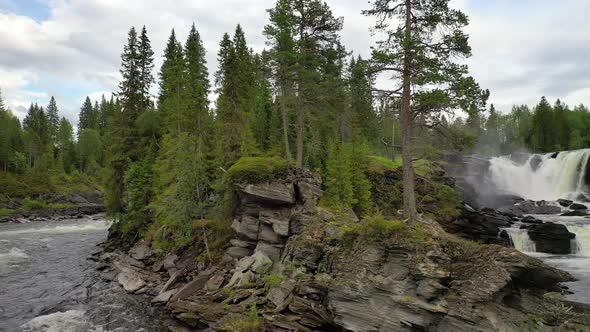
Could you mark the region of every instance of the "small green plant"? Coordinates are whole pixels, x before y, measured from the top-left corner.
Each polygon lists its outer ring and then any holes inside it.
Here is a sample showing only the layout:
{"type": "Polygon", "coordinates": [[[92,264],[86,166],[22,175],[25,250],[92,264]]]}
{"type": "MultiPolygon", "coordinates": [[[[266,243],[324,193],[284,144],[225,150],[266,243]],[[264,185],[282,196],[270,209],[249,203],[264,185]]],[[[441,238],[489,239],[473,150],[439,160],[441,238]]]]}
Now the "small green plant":
{"type": "Polygon", "coordinates": [[[44,202],[39,200],[32,199],[28,197],[26,197],[23,201],[22,205],[23,209],[30,211],[31,210],[36,210],[46,208],[48,207],[47,203],[44,202]]]}
{"type": "Polygon", "coordinates": [[[262,278],[265,284],[267,291],[269,291],[280,284],[284,279],[284,277],[278,274],[274,273],[270,273],[262,276],[262,278]]]}
{"type": "Polygon", "coordinates": [[[518,322],[520,332],[535,332],[539,331],[539,327],[543,325],[541,317],[531,314],[529,314],[527,320],[522,320],[518,322]]]}
{"type": "Polygon", "coordinates": [[[14,210],[6,208],[0,208],[0,217],[3,217],[12,215],[14,212],[14,210]]]}
{"type": "Polygon", "coordinates": [[[78,206],[76,204],[66,203],[51,203],[47,205],[48,208],[55,209],[64,209],[78,206]]]}
{"type": "Polygon", "coordinates": [[[228,331],[237,332],[252,332],[259,331],[261,324],[261,319],[258,314],[256,303],[252,303],[249,307],[245,305],[242,307],[245,314],[235,314],[230,315],[223,325],[222,328],[228,331]]]}

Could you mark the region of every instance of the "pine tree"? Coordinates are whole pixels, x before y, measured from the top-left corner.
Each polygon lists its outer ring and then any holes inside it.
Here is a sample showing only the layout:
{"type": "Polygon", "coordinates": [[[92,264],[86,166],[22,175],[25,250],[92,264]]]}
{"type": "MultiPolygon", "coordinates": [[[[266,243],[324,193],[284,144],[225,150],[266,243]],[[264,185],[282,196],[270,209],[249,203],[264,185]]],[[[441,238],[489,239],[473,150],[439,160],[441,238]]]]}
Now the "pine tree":
{"type": "Polygon", "coordinates": [[[2,95],[2,91],[0,88],[0,112],[5,112],[6,110],[6,106],[5,108],[4,101],[2,95]]]}
{"type": "Polygon", "coordinates": [[[73,127],[69,121],[65,117],[61,117],[60,123],[57,136],[57,140],[58,162],[62,164],[61,166],[64,171],[68,173],[74,169],[76,165],[77,158],[73,135],[73,127]]]}
{"type": "Polygon", "coordinates": [[[327,204],[334,207],[342,209],[350,209],[356,202],[354,198],[352,159],[352,146],[348,144],[335,143],[331,142],[328,145],[328,156],[326,161],[325,191],[323,197],[327,204]]]}
{"type": "Polygon", "coordinates": [[[153,62],[154,61],[153,57],[154,53],[151,47],[151,43],[148,37],[146,27],[143,26],[139,39],[138,50],[138,59],[137,64],[140,76],[140,90],[142,97],[142,104],[140,105],[144,111],[151,105],[150,92],[151,85],[154,83],[153,70],[154,65],[153,62]]]}
{"type": "Polygon", "coordinates": [[[462,30],[468,23],[467,16],[460,11],[449,8],[449,0],[429,0],[423,1],[401,0],[373,0],[371,9],[364,11],[366,15],[375,16],[376,20],[375,30],[384,35],[384,39],[378,42],[372,56],[375,66],[374,72],[391,72],[401,79],[398,86],[388,92],[388,96],[401,97],[401,104],[404,216],[413,224],[417,219],[412,148],[414,122],[419,118],[425,119],[432,115],[458,108],[470,112],[482,110],[490,93],[481,90],[472,77],[467,77],[468,71],[467,66],[453,61],[471,55],[471,49],[468,44],[468,37],[462,30]]]}
{"type": "Polygon", "coordinates": [[[272,46],[271,53],[271,63],[275,84],[275,88],[278,92],[280,100],[281,121],[284,146],[284,154],[289,164],[291,164],[291,153],[290,140],[289,117],[290,110],[288,106],[294,89],[294,65],[296,61],[294,30],[295,26],[293,12],[293,0],[278,0],[274,8],[268,10],[270,18],[270,23],[265,26],[264,33],[267,38],[267,43],[272,46]]]}
{"type": "Polygon", "coordinates": [[[369,142],[376,143],[377,139],[377,133],[375,112],[373,108],[373,98],[372,94],[373,78],[365,73],[368,69],[368,63],[359,56],[356,60],[353,57],[350,62],[349,71],[350,106],[352,114],[352,125],[353,137],[357,133],[369,142]]]}

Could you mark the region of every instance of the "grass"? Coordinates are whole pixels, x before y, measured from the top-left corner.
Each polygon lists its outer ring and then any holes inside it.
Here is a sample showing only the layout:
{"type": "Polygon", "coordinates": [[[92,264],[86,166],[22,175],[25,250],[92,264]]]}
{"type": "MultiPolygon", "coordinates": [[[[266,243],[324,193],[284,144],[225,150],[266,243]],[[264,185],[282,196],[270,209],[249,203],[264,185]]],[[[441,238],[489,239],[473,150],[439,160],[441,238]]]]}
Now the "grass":
{"type": "Polygon", "coordinates": [[[15,211],[11,209],[5,208],[0,208],[0,217],[3,217],[12,215],[15,211]]]}
{"type": "Polygon", "coordinates": [[[349,225],[345,225],[341,226],[343,231],[343,239],[348,240],[352,240],[359,239],[370,242],[375,242],[379,243],[386,242],[407,243],[408,242],[421,244],[426,242],[428,236],[420,224],[410,228],[405,222],[397,220],[386,220],[382,215],[375,215],[360,222],[349,225]]]}
{"type": "Polygon", "coordinates": [[[287,162],[285,159],[278,157],[242,157],[233,165],[228,170],[226,176],[230,183],[257,183],[269,181],[286,177],[288,173],[288,167],[287,162]]]}
{"type": "Polygon", "coordinates": [[[223,325],[222,329],[233,332],[252,332],[259,331],[261,327],[262,320],[258,314],[256,303],[252,303],[249,307],[244,306],[243,308],[244,314],[234,314],[230,315],[223,325]]]}

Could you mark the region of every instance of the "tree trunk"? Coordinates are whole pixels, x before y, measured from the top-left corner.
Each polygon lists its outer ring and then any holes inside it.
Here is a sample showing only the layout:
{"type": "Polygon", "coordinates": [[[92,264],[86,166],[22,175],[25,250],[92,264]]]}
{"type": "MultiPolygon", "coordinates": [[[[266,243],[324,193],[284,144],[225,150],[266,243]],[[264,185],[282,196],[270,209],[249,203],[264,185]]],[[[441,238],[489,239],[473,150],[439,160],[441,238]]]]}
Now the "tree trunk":
{"type": "Polygon", "coordinates": [[[281,109],[282,117],[283,131],[285,146],[285,154],[287,161],[288,165],[291,165],[291,152],[289,142],[288,128],[288,124],[286,104],[286,100],[287,98],[286,94],[285,81],[280,85],[282,85],[281,100],[281,109]]]}
{"type": "Polygon", "coordinates": [[[296,168],[301,169],[303,168],[303,145],[304,123],[304,110],[302,100],[302,90],[300,86],[299,91],[298,99],[297,122],[297,135],[296,140],[297,138],[296,157],[296,168]]]}
{"type": "MultiPolygon", "coordinates": [[[[413,116],[411,106],[411,53],[407,45],[404,50],[403,73],[403,86],[402,97],[401,124],[403,171],[403,200],[404,206],[403,213],[409,224],[414,224],[417,219],[415,192],[414,171],[412,163],[412,144],[413,116]]],[[[411,20],[411,0],[406,0],[406,35],[408,38],[411,34],[412,23],[411,20]]]]}

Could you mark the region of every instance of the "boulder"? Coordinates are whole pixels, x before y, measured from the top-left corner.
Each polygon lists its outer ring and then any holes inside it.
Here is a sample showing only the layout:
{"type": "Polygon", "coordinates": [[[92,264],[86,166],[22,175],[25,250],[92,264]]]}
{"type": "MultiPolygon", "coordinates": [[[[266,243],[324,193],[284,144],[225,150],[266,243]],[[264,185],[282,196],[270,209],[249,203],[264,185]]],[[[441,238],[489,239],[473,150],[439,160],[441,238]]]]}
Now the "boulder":
{"type": "Polygon", "coordinates": [[[295,203],[295,191],[293,183],[271,182],[272,183],[250,184],[240,187],[240,191],[243,195],[246,201],[249,202],[261,204],[280,205],[291,205],[295,203]]]}
{"type": "Polygon", "coordinates": [[[558,199],[557,201],[561,206],[565,207],[569,207],[573,202],[572,200],[562,199],[558,199]]]}
{"type": "Polygon", "coordinates": [[[140,261],[145,260],[153,256],[154,255],[154,251],[150,248],[150,243],[142,240],[138,242],[129,250],[129,254],[132,258],[140,261]]]}
{"type": "Polygon", "coordinates": [[[235,247],[249,248],[252,249],[256,246],[256,243],[254,242],[250,242],[237,239],[231,239],[230,242],[231,245],[235,247]]]}
{"type": "Polygon", "coordinates": [[[543,221],[532,216],[526,216],[521,219],[521,222],[525,223],[534,224],[539,224],[543,223],[543,221]]]}
{"type": "Polygon", "coordinates": [[[575,234],[568,231],[565,225],[548,222],[541,224],[535,224],[528,227],[528,235],[535,243],[537,252],[541,252],[555,254],[570,254],[572,251],[571,244],[571,240],[575,238],[575,234]]]}
{"type": "Polygon", "coordinates": [[[267,297],[270,302],[275,306],[275,312],[280,312],[286,308],[289,305],[293,298],[292,293],[295,288],[296,284],[294,281],[285,281],[280,284],[272,289],[269,293],[267,297]]]}
{"type": "Polygon", "coordinates": [[[574,203],[570,205],[569,208],[573,210],[587,210],[587,206],[579,203],[574,203]]]}
{"type": "Polygon", "coordinates": [[[483,209],[480,212],[464,210],[460,218],[448,223],[444,223],[443,226],[447,232],[453,233],[465,238],[481,241],[485,243],[503,243],[505,242],[497,237],[500,232],[500,229],[510,227],[512,223],[512,218],[502,214],[492,209],[483,209]]]}
{"type": "Polygon", "coordinates": [[[117,275],[117,280],[120,285],[124,288],[127,293],[133,293],[138,291],[143,288],[146,284],[144,280],[138,275],[129,270],[121,272],[117,275]]]}

